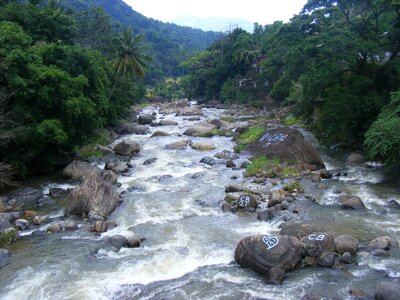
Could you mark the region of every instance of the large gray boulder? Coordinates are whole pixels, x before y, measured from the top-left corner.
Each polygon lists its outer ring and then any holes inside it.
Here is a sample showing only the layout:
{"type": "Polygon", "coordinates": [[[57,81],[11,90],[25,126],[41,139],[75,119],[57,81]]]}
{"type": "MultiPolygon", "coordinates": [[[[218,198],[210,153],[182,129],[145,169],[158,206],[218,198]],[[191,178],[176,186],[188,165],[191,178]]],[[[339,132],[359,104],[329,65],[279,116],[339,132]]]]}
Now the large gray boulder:
{"type": "Polygon", "coordinates": [[[144,125],[150,124],[157,118],[153,115],[142,115],[138,117],[138,122],[139,124],[144,125]]]}
{"type": "Polygon", "coordinates": [[[353,255],[355,255],[357,251],[359,244],[359,243],[358,239],[348,235],[339,235],[334,238],[336,250],[339,254],[342,254],[348,252],[353,255]]]}
{"type": "Polygon", "coordinates": [[[216,129],[216,126],[212,124],[204,122],[196,124],[192,127],[188,128],[183,134],[189,136],[193,136],[197,137],[206,135],[210,133],[215,129],[216,129]]]}
{"type": "Polygon", "coordinates": [[[310,234],[304,237],[303,236],[302,242],[305,250],[307,254],[308,255],[312,257],[318,257],[327,253],[333,252],[335,249],[335,245],[333,237],[327,233],[323,232],[318,232],[310,234]]]}
{"type": "Polygon", "coordinates": [[[8,194],[3,197],[5,204],[14,207],[28,206],[32,206],[36,204],[37,200],[43,196],[43,192],[39,189],[28,187],[23,187],[15,190],[8,194]]]}
{"type": "Polygon", "coordinates": [[[365,209],[366,207],[364,203],[362,201],[358,196],[342,195],[340,197],[339,195],[339,200],[343,209],[354,209],[356,210],[361,209],[365,209]]]}
{"type": "Polygon", "coordinates": [[[375,299],[380,300],[396,300],[400,299],[400,284],[392,282],[380,282],[377,286],[375,294],[375,299]]]}
{"type": "Polygon", "coordinates": [[[117,125],[117,126],[114,131],[120,134],[134,134],[143,135],[149,132],[149,127],[147,126],[142,125],[138,125],[134,123],[124,123],[117,125]]]}
{"type": "Polygon", "coordinates": [[[189,107],[184,107],[178,110],[177,114],[175,115],[180,116],[203,116],[204,114],[202,109],[197,107],[191,106],[189,107]]]}
{"type": "Polygon", "coordinates": [[[298,265],[302,257],[302,244],[296,237],[282,235],[270,236],[256,235],[247,237],[241,240],[236,249],[235,254],[235,259],[242,267],[249,268],[261,274],[267,274],[273,267],[283,270],[285,272],[292,269],[298,265]]]}
{"type": "Polygon", "coordinates": [[[324,169],[325,165],[320,156],[312,145],[306,141],[301,133],[297,130],[292,128],[285,127],[269,130],[267,130],[257,141],[250,144],[246,149],[254,156],[264,155],[268,158],[278,159],[282,161],[296,162],[305,166],[310,169],[324,169]]]}
{"type": "Polygon", "coordinates": [[[93,173],[84,179],[81,185],[73,189],[68,198],[68,204],[66,212],[66,215],[70,215],[75,214],[82,215],[83,213],[87,215],[92,211],[105,218],[115,209],[119,202],[119,197],[114,187],[115,179],[115,174],[110,171],[105,171],[102,173],[93,173]]]}
{"type": "Polygon", "coordinates": [[[101,170],[97,167],[93,166],[89,163],[77,160],[74,160],[68,165],[64,168],[62,172],[64,177],[65,177],[77,180],[81,180],[86,177],[87,177],[93,173],[97,173],[101,170]]]}
{"type": "Polygon", "coordinates": [[[123,140],[125,141],[120,142],[114,146],[114,151],[117,155],[128,156],[134,155],[140,152],[140,147],[138,143],[134,141],[129,141],[123,140]]]}

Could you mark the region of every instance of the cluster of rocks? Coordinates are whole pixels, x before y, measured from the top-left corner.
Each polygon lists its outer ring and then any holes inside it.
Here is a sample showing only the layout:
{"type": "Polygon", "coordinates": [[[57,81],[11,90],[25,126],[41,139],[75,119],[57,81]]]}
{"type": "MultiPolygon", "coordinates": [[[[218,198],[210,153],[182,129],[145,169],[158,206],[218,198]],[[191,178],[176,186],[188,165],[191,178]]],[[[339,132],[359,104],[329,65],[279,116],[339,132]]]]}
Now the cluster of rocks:
{"type": "Polygon", "coordinates": [[[240,241],[235,251],[235,259],[242,267],[249,268],[265,276],[268,282],[274,284],[281,283],[285,277],[285,273],[296,268],[315,267],[325,267],[342,269],[346,269],[346,265],[353,264],[356,260],[356,254],[361,251],[367,251],[372,255],[388,256],[390,248],[398,248],[398,243],[389,237],[380,237],[365,245],[361,245],[358,239],[348,235],[336,235],[327,232],[321,228],[308,224],[290,224],[283,227],[278,235],[260,235],[248,236],[240,241]]]}

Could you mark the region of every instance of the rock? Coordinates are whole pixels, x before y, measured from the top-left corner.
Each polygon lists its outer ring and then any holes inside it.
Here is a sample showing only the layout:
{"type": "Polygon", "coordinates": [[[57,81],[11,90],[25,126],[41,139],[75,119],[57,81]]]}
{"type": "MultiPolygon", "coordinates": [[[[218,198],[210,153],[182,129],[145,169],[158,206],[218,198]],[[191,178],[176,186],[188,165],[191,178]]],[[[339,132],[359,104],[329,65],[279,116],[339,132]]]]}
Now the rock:
{"type": "Polygon", "coordinates": [[[139,248],[141,246],[142,242],[146,240],[147,239],[142,238],[141,239],[137,239],[131,240],[128,241],[128,247],[131,248],[139,248]]]}
{"type": "Polygon", "coordinates": [[[347,162],[351,165],[355,166],[356,165],[360,165],[366,162],[364,156],[358,153],[352,153],[352,155],[351,153],[347,159],[347,162]]]}
{"type": "Polygon", "coordinates": [[[159,177],[158,180],[160,182],[164,182],[174,177],[171,175],[163,175],[159,177]]]}
{"type": "Polygon", "coordinates": [[[353,258],[350,252],[346,252],[342,254],[340,258],[341,261],[347,264],[351,264],[353,262],[353,258]]]}
{"type": "Polygon", "coordinates": [[[225,192],[228,193],[232,193],[239,192],[243,191],[243,187],[238,185],[227,185],[229,186],[225,186],[225,192]]]}
{"type": "Polygon", "coordinates": [[[138,123],[142,125],[151,124],[154,119],[155,121],[156,117],[153,115],[140,115],[138,118],[138,123]]]}
{"type": "Polygon", "coordinates": [[[339,254],[343,254],[348,251],[351,255],[355,255],[357,251],[359,243],[358,239],[355,238],[348,235],[339,235],[334,238],[336,250],[339,254]]]}
{"type": "Polygon", "coordinates": [[[356,209],[354,210],[360,209],[364,209],[366,208],[364,204],[360,198],[356,196],[342,195],[338,197],[341,204],[342,208],[347,209],[356,209]]]}
{"type": "Polygon", "coordinates": [[[53,223],[49,225],[46,230],[47,233],[57,233],[61,231],[61,228],[59,224],[57,223],[53,223]]]}
{"type": "Polygon", "coordinates": [[[48,217],[46,216],[35,216],[33,219],[33,224],[38,225],[40,225],[47,222],[48,221],[48,217]]]}
{"type": "Polygon", "coordinates": [[[281,269],[276,267],[272,267],[266,274],[265,277],[267,281],[267,283],[272,284],[278,285],[282,283],[285,277],[285,271],[281,269]]]}
{"type": "Polygon", "coordinates": [[[136,154],[140,152],[140,147],[138,143],[134,141],[127,141],[125,140],[121,142],[114,146],[114,152],[118,155],[126,156],[130,156],[136,154]]]}
{"type": "Polygon", "coordinates": [[[156,131],[150,136],[151,138],[155,137],[170,136],[170,134],[166,132],[162,131],[156,131]]]}
{"type": "Polygon", "coordinates": [[[178,122],[177,122],[173,120],[160,120],[159,125],[162,126],[174,126],[178,125],[178,122]]]}
{"type": "Polygon", "coordinates": [[[4,196],[5,201],[6,203],[14,208],[19,208],[23,206],[31,206],[35,205],[38,199],[43,196],[43,192],[39,189],[27,187],[22,187],[24,188],[19,188],[4,196]]]}
{"type": "Polygon", "coordinates": [[[78,227],[76,223],[74,221],[70,220],[65,220],[67,221],[62,221],[58,222],[59,225],[62,231],[74,231],[78,229],[78,227]]]}
{"type": "Polygon", "coordinates": [[[231,160],[228,160],[226,164],[226,167],[229,168],[236,168],[237,167],[235,163],[231,160]]]}
{"type": "Polygon", "coordinates": [[[83,213],[87,214],[91,211],[93,211],[105,218],[115,209],[119,202],[119,198],[114,188],[114,184],[115,174],[109,171],[104,171],[104,174],[93,173],[83,181],[81,185],[73,189],[68,199],[68,204],[66,212],[66,215],[78,214],[80,215],[83,213]]]}
{"type": "Polygon", "coordinates": [[[373,250],[371,253],[371,255],[379,257],[386,257],[390,256],[390,254],[384,250],[380,249],[375,249],[377,250],[373,250]]]}
{"type": "Polygon", "coordinates": [[[14,226],[15,227],[19,230],[25,230],[29,228],[29,222],[27,220],[23,219],[19,219],[15,221],[14,226]]]}
{"type": "Polygon", "coordinates": [[[13,223],[18,219],[22,217],[22,212],[8,212],[6,213],[0,213],[0,231],[2,231],[6,229],[11,227],[11,223],[13,223]]]}
{"type": "Polygon", "coordinates": [[[320,169],[322,170],[319,170],[320,177],[323,179],[329,179],[333,177],[332,173],[325,169],[320,169]]]}
{"type": "Polygon", "coordinates": [[[269,130],[267,130],[257,141],[250,144],[246,149],[254,156],[264,155],[271,159],[274,158],[283,161],[295,161],[300,164],[315,166],[319,169],[323,169],[326,167],[318,153],[311,144],[306,141],[301,133],[297,130],[292,128],[285,127],[269,130]]]}
{"type": "Polygon", "coordinates": [[[91,222],[100,221],[105,221],[105,217],[102,216],[97,213],[98,212],[93,211],[89,211],[88,216],[88,217],[91,222]]]}
{"type": "Polygon", "coordinates": [[[368,247],[372,250],[379,250],[377,249],[386,250],[390,250],[391,247],[398,247],[398,243],[393,239],[387,236],[382,236],[384,237],[379,237],[375,239],[368,244],[368,247]]]}
{"type": "Polygon", "coordinates": [[[122,164],[118,164],[113,170],[116,174],[121,174],[125,173],[129,171],[129,167],[127,163],[120,163],[122,164]]]}
{"type": "Polygon", "coordinates": [[[204,114],[202,109],[195,107],[191,106],[189,107],[185,107],[179,110],[176,115],[179,116],[203,116],[204,114]]]}
{"type": "Polygon", "coordinates": [[[100,145],[96,145],[95,148],[95,149],[99,151],[103,154],[105,155],[112,154],[113,152],[113,150],[107,146],[100,145]]]}
{"type": "Polygon", "coordinates": [[[333,237],[327,233],[323,232],[316,232],[302,238],[302,240],[303,246],[307,254],[312,257],[318,257],[327,253],[333,252],[335,249],[335,245],[333,237]]]}
{"type": "Polygon", "coordinates": [[[215,157],[205,156],[207,157],[203,157],[200,161],[202,163],[204,163],[208,165],[213,166],[217,164],[225,164],[226,162],[226,161],[219,159],[213,158],[215,157]]]}
{"type": "Polygon", "coordinates": [[[305,236],[313,233],[316,232],[324,231],[323,229],[311,224],[284,224],[282,228],[280,234],[282,235],[286,235],[293,236],[299,239],[300,240],[305,236]]]}
{"type": "Polygon", "coordinates": [[[309,256],[307,256],[303,259],[305,260],[303,261],[306,265],[311,266],[316,266],[317,264],[317,258],[309,256]]]}
{"type": "Polygon", "coordinates": [[[100,172],[100,169],[96,167],[89,164],[89,163],[77,160],[75,160],[72,162],[67,166],[63,169],[63,176],[69,178],[77,180],[81,180],[86,177],[87,177],[93,173],[97,173],[100,172]]]}
{"type": "Polygon", "coordinates": [[[147,126],[142,125],[138,125],[134,123],[122,123],[124,124],[120,124],[115,128],[115,132],[116,132],[119,134],[134,134],[143,135],[148,133],[149,131],[149,127],[147,126]]]}
{"type": "Polygon", "coordinates": [[[274,217],[274,210],[272,209],[266,209],[268,210],[264,210],[259,212],[258,211],[257,218],[259,221],[263,221],[267,222],[273,219],[274,217]]]}
{"type": "Polygon", "coordinates": [[[127,247],[129,243],[128,239],[125,237],[121,235],[112,235],[108,240],[108,241],[112,247],[116,248],[118,251],[123,247],[127,247]]]}
{"type": "Polygon", "coordinates": [[[400,209],[400,203],[397,201],[392,199],[392,200],[389,201],[389,207],[392,208],[400,209]]]}
{"type": "Polygon", "coordinates": [[[9,262],[10,252],[6,249],[0,249],[0,268],[8,264],[9,262]]]}
{"type": "Polygon", "coordinates": [[[369,298],[367,293],[364,291],[360,289],[356,288],[351,288],[350,290],[350,294],[356,299],[360,300],[365,299],[365,300],[369,298]]]}
{"type": "Polygon", "coordinates": [[[330,267],[334,266],[335,262],[336,254],[334,253],[327,253],[317,258],[317,264],[322,267],[330,267]]]}
{"type": "Polygon", "coordinates": [[[155,161],[156,163],[157,158],[152,158],[145,160],[143,163],[143,165],[149,165],[154,163],[155,161]]]}
{"type": "Polygon", "coordinates": [[[216,149],[216,147],[213,143],[205,142],[195,142],[190,144],[191,148],[196,150],[203,151],[208,151],[216,149]]]}
{"type": "Polygon", "coordinates": [[[319,173],[318,174],[314,174],[313,179],[312,177],[312,182],[317,183],[319,183],[321,181],[321,177],[319,173]]]}
{"type": "Polygon", "coordinates": [[[217,127],[214,125],[209,123],[203,122],[204,123],[199,123],[194,126],[187,129],[183,134],[185,135],[197,137],[202,136],[204,136],[211,133],[217,127]]]}
{"type": "Polygon", "coordinates": [[[37,200],[37,204],[36,205],[40,207],[45,206],[50,206],[56,204],[55,200],[51,197],[47,196],[43,196],[37,200]]]}
{"type": "Polygon", "coordinates": [[[174,150],[182,150],[186,149],[187,146],[189,142],[190,141],[186,139],[182,139],[182,140],[175,142],[172,143],[165,146],[165,149],[174,150]]]}
{"type": "Polygon", "coordinates": [[[302,245],[299,240],[294,237],[282,235],[272,236],[255,235],[247,237],[241,240],[236,249],[235,254],[235,259],[242,267],[249,268],[261,274],[266,274],[274,267],[287,271],[293,269],[301,260],[302,245]]]}
{"type": "Polygon", "coordinates": [[[378,300],[396,300],[400,299],[400,286],[398,283],[388,282],[381,282],[377,285],[375,293],[375,299],[378,300]]]}
{"type": "Polygon", "coordinates": [[[65,189],[59,188],[50,188],[49,191],[49,195],[53,198],[60,199],[58,198],[63,198],[69,195],[69,191],[65,189]]]}
{"type": "Polygon", "coordinates": [[[272,207],[276,205],[281,203],[286,197],[287,193],[284,190],[280,189],[278,190],[274,190],[270,192],[269,197],[268,207],[272,207]]]}
{"type": "Polygon", "coordinates": [[[225,212],[231,212],[232,210],[232,205],[230,203],[226,202],[225,201],[222,205],[222,211],[225,212]]]}
{"type": "Polygon", "coordinates": [[[240,166],[241,169],[246,169],[250,164],[251,166],[251,162],[249,161],[244,161],[240,166]]]}
{"type": "Polygon", "coordinates": [[[239,158],[239,155],[231,151],[225,150],[221,151],[223,152],[219,152],[214,155],[214,157],[219,158],[217,159],[234,160],[239,158]]]}
{"type": "Polygon", "coordinates": [[[237,203],[237,208],[240,209],[252,211],[252,212],[256,210],[258,206],[258,204],[254,196],[250,194],[243,194],[245,195],[241,195],[237,203]]]}
{"type": "Polygon", "coordinates": [[[117,226],[115,222],[113,221],[95,221],[92,228],[93,228],[93,231],[100,233],[106,232],[110,229],[112,229],[116,227],[117,226]]]}

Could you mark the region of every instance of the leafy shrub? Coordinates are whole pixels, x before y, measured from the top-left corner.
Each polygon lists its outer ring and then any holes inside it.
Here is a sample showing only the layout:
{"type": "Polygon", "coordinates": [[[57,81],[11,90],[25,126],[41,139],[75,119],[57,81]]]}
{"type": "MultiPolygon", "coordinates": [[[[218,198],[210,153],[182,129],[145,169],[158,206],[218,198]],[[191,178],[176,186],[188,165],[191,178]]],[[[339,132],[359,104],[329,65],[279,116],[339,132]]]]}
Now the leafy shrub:
{"type": "Polygon", "coordinates": [[[261,127],[252,127],[242,134],[240,135],[239,139],[238,144],[235,148],[235,152],[240,152],[246,148],[250,143],[254,142],[265,132],[265,128],[261,127]]]}

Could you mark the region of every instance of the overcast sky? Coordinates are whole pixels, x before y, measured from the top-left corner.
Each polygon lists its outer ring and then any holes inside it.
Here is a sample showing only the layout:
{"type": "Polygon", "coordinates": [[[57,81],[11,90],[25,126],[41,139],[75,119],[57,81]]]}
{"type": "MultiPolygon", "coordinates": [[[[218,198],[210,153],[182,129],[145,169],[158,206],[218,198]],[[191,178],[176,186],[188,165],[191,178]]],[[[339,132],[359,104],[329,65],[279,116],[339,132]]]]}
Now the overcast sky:
{"type": "Polygon", "coordinates": [[[288,21],[294,14],[298,14],[307,0],[245,0],[241,1],[235,0],[123,0],[127,3],[135,10],[146,16],[163,21],[168,22],[172,21],[176,18],[183,15],[201,17],[199,18],[212,17],[237,18],[245,19],[253,22],[257,22],[264,25],[269,24],[277,20],[288,21]]]}

